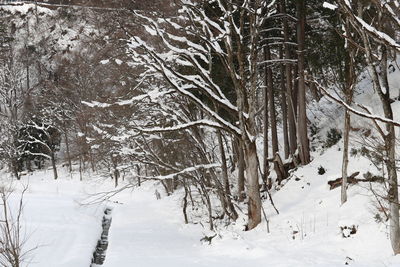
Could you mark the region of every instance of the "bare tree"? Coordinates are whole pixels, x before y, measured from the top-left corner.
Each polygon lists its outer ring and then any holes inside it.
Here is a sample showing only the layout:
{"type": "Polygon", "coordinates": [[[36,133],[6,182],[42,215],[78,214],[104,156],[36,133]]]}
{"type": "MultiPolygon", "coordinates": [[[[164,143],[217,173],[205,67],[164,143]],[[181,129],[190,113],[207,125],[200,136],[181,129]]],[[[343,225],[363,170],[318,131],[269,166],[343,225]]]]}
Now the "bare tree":
{"type": "Polygon", "coordinates": [[[24,246],[26,242],[26,237],[23,230],[22,223],[23,202],[23,198],[27,188],[26,186],[22,191],[17,208],[10,205],[10,197],[13,192],[7,187],[2,186],[0,189],[0,204],[1,208],[0,225],[0,265],[6,267],[22,267],[23,262],[26,261],[28,256],[33,250],[27,250],[24,246]]]}
{"type": "Polygon", "coordinates": [[[393,6],[384,4],[379,1],[373,2],[371,6],[366,4],[362,1],[358,1],[351,3],[344,0],[336,0],[340,11],[349,22],[351,26],[358,35],[358,39],[352,41],[363,49],[367,66],[372,79],[373,86],[381,101],[384,117],[375,115],[368,109],[364,107],[365,112],[360,111],[349,106],[346,102],[331,96],[330,97],[353,113],[373,120],[378,131],[384,140],[385,158],[385,165],[388,177],[388,198],[390,209],[390,238],[393,250],[395,254],[400,254],[400,238],[399,205],[398,186],[396,166],[396,145],[395,126],[399,126],[400,124],[393,120],[393,111],[391,105],[392,102],[390,94],[391,90],[388,80],[388,61],[391,51],[400,51],[400,46],[393,38],[394,33],[393,28],[399,29],[400,24],[393,10],[393,6]],[[385,122],[385,132],[377,122],[385,122]],[[380,56],[375,55],[377,50],[380,56]]]}
{"type": "MultiPolygon", "coordinates": [[[[355,65],[355,57],[356,55],[355,50],[350,42],[346,40],[345,47],[345,79],[343,89],[346,104],[351,105],[353,98],[353,90],[356,82],[355,65]]],[[[351,123],[350,111],[346,109],[345,112],[344,128],[343,139],[343,149],[342,172],[341,200],[342,205],[347,201],[347,175],[349,151],[349,135],[351,123]]],[[[351,37],[351,30],[349,21],[346,18],[344,27],[345,31],[345,36],[351,37]]]]}
{"type": "Polygon", "coordinates": [[[141,19],[147,31],[156,37],[174,54],[173,58],[157,52],[154,48],[136,36],[131,37],[131,50],[133,57],[143,66],[148,66],[149,72],[158,73],[168,82],[175,92],[184,96],[204,112],[209,120],[196,121],[183,127],[203,125],[223,130],[233,134],[241,139],[246,163],[246,169],[248,204],[248,229],[253,229],[261,222],[261,202],[259,190],[259,170],[255,138],[257,134],[255,121],[258,84],[258,71],[260,31],[261,27],[273,11],[273,7],[269,1],[258,0],[253,2],[244,2],[242,7],[229,2],[215,1],[206,1],[205,4],[213,6],[221,13],[222,17],[212,17],[201,11],[202,7],[198,4],[181,3],[183,16],[176,20],[167,19],[155,20],[137,12],[137,17],[141,19]],[[209,72],[202,66],[210,64],[210,56],[219,58],[224,67],[227,79],[231,78],[236,98],[236,104],[232,103],[217,84],[213,80],[209,72]],[[238,125],[227,120],[220,116],[212,107],[232,113],[238,121],[238,125]],[[195,91],[201,92],[204,97],[199,98],[195,91]],[[188,75],[185,69],[191,68],[192,74],[188,75]],[[213,107],[208,106],[209,101],[213,103],[213,107]],[[186,67],[181,69],[172,66],[179,66],[186,67]],[[191,40],[202,40],[196,43],[191,40]]]}

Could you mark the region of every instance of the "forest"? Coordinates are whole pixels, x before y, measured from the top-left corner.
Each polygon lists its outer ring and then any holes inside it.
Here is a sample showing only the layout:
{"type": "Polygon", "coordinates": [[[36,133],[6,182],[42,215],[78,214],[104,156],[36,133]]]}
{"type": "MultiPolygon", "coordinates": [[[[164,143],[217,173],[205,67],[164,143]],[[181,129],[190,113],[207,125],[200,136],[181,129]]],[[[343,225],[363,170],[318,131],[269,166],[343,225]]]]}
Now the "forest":
{"type": "Polygon", "coordinates": [[[398,179],[400,168],[400,60],[400,2],[395,0],[70,0],[24,1],[0,0],[0,267],[167,266],[343,266],[400,266],[400,225],[398,179]]]}

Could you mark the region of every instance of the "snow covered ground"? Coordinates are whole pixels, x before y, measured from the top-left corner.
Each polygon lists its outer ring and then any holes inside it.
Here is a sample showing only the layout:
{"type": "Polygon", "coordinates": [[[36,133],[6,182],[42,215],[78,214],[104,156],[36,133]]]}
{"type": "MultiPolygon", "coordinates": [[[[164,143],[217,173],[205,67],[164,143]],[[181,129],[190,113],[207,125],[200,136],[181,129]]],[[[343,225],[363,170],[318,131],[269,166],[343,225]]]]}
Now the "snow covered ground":
{"type": "MultiPolygon", "coordinates": [[[[337,145],[308,166],[297,171],[296,175],[300,180],[293,179],[274,195],[274,200],[280,212],[280,216],[274,213],[268,201],[263,204],[270,221],[271,234],[267,234],[265,222],[254,230],[249,232],[242,232],[245,221],[242,216],[235,225],[225,228],[220,226],[216,231],[218,235],[211,244],[199,242],[204,235],[211,235],[199,225],[184,225],[180,208],[177,204],[179,200],[176,196],[156,200],[153,187],[147,187],[133,192],[122,199],[123,205],[115,206],[110,236],[110,244],[104,267],[113,267],[133,265],[146,267],[155,266],[262,266],[343,266],[346,262],[353,266],[400,266],[400,256],[393,257],[387,235],[388,231],[387,227],[374,221],[374,216],[371,206],[371,193],[363,187],[353,186],[350,190],[348,203],[340,207],[340,188],[330,191],[327,183],[329,179],[339,177],[340,166],[339,162],[340,152],[337,145]],[[349,238],[343,238],[340,228],[342,224],[357,226],[357,233],[349,238]],[[317,169],[322,164],[328,171],[323,175],[317,175],[317,169]]],[[[350,171],[357,170],[368,171],[369,162],[361,158],[352,158],[350,171]]]]}
{"type": "MultiPolygon", "coordinates": [[[[394,257],[388,239],[388,229],[385,223],[375,223],[371,193],[362,186],[352,186],[349,192],[349,202],[340,207],[340,189],[329,190],[327,181],[340,176],[340,147],[336,145],[320,156],[308,166],[298,169],[292,179],[280,190],[274,194],[274,200],[279,211],[279,216],[274,212],[267,200],[263,204],[270,222],[271,233],[267,233],[265,221],[253,231],[244,232],[245,214],[241,215],[236,224],[226,227],[221,224],[217,225],[216,236],[210,244],[200,241],[205,235],[214,235],[199,224],[184,225],[181,209],[181,195],[179,194],[157,200],[154,194],[155,188],[154,184],[146,184],[139,189],[127,190],[113,198],[114,202],[106,204],[113,206],[112,219],[105,267],[136,266],[146,267],[155,266],[225,266],[229,267],[242,266],[342,266],[347,262],[352,266],[400,266],[400,256],[394,257]],[[341,224],[353,224],[357,226],[357,233],[347,238],[343,238],[340,229],[341,224]],[[323,166],[327,172],[323,175],[317,175],[318,166],[323,166]]],[[[91,258],[101,231],[101,220],[105,204],[86,206],[80,205],[88,193],[99,192],[112,189],[112,181],[105,181],[92,178],[81,182],[77,176],[71,178],[64,173],[58,181],[51,180],[51,171],[23,177],[24,184],[29,179],[29,189],[25,196],[24,221],[28,238],[26,249],[38,246],[32,253],[29,266],[40,267],[90,267],[91,258]]],[[[351,158],[350,171],[366,171],[375,169],[366,159],[357,156],[351,158]]],[[[18,190],[20,185],[14,184],[18,190]]],[[[18,199],[15,193],[14,200],[18,199]]]]}
{"type": "MultiPolygon", "coordinates": [[[[61,180],[55,181],[51,178],[52,172],[50,171],[46,172],[38,172],[32,175],[22,177],[22,183],[13,182],[14,193],[9,197],[15,215],[16,211],[16,205],[19,200],[21,190],[24,185],[28,185],[28,189],[24,196],[24,203],[22,224],[24,228],[24,233],[22,237],[28,241],[24,246],[25,250],[33,249],[33,251],[27,255],[25,266],[36,267],[86,267],[90,266],[92,255],[101,231],[101,221],[104,205],[82,206],[80,203],[87,197],[88,189],[96,189],[95,184],[89,182],[81,183],[77,177],[72,180],[66,175],[62,175],[61,180]]],[[[3,173],[3,182],[8,182],[3,173]]]]}

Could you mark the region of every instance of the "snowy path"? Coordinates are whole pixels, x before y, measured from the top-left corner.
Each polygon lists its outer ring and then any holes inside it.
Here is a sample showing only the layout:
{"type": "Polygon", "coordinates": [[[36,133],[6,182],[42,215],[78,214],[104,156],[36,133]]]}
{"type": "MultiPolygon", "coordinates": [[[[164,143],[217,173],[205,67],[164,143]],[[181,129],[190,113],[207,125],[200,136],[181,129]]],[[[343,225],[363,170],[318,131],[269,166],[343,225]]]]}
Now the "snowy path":
{"type": "MultiPolygon", "coordinates": [[[[110,243],[108,248],[104,267],[115,267],[128,266],[151,267],[159,266],[168,267],[220,267],[277,266],[287,267],[298,266],[343,266],[349,257],[353,259],[350,266],[398,266],[400,258],[392,258],[387,240],[382,240],[381,234],[375,230],[374,225],[365,227],[356,238],[348,239],[343,239],[338,232],[337,223],[330,223],[329,228],[323,220],[317,221],[317,229],[315,233],[307,229],[307,237],[302,240],[293,240],[288,224],[296,215],[303,216],[301,207],[296,209],[290,200],[286,201],[288,205],[279,217],[271,217],[274,222],[271,226],[273,231],[270,235],[266,234],[265,225],[261,225],[253,231],[243,233],[241,221],[236,227],[226,230],[220,229],[219,233],[223,235],[223,238],[215,238],[211,245],[203,244],[199,241],[204,235],[201,225],[184,225],[178,199],[173,197],[165,197],[161,200],[156,200],[152,189],[147,190],[143,188],[124,195],[120,200],[123,204],[116,206],[113,211],[113,220],[109,238],[110,243]],[[375,241],[380,244],[379,247],[374,246],[375,241]]],[[[327,194],[323,188],[308,196],[309,202],[321,194],[327,194]]],[[[332,208],[337,209],[337,201],[332,198],[336,204],[332,204],[332,208]]],[[[278,200],[283,204],[283,200],[278,200]]]]}
{"type": "MultiPolygon", "coordinates": [[[[15,214],[20,195],[22,185],[30,184],[24,198],[24,206],[22,220],[22,224],[24,228],[22,239],[27,240],[23,250],[28,250],[33,249],[33,251],[27,255],[23,266],[36,267],[88,267],[90,266],[94,248],[101,232],[101,220],[104,208],[103,205],[81,206],[79,201],[86,196],[85,184],[79,182],[79,179],[70,180],[64,177],[58,181],[54,181],[46,172],[39,172],[34,175],[25,176],[22,183],[14,183],[16,193],[13,193],[10,198],[12,210],[15,214]]],[[[88,187],[95,188],[94,186],[88,184],[88,187]]]]}
{"type": "MultiPolygon", "coordinates": [[[[265,203],[266,212],[271,221],[271,234],[266,233],[265,222],[250,232],[242,232],[246,218],[240,217],[235,225],[231,225],[227,230],[219,223],[218,232],[219,236],[213,239],[211,246],[200,242],[206,231],[199,224],[184,225],[180,203],[180,194],[156,200],[154,194],[155,186],[148,184],[131,192],[125,191],[114,197],[120,204],[113,204],[112,222],[109,234],[109,243],[103,267],[137,266],[142,267],[232,267],[265,266],[299,267],[306,266],[343,266],[348,256],[354,259],[350,266],[400,266],[400,257],[393,257],[385,231],[385,227],[376,223],[369,213],[365,212],[367,202],[360,189],[353,188],[350,192],[351,202],[340,208],[337,191],[330,191],[321,177],[308,175],[299,171],[300,181],[294,180],[274,195],[275,202],[279,204],[280,216],[275,215],[268,203],[265,203]],[[342,219],[351,219],[357,221],[360,226],[356,236],[346,239],[342,238],[338,230],[338,222],[342,219]],[[293,240],[293,232],[300,229],[307,235],[300,239],[298,233],[293,240]]],[[[89,192],[102,192],[113,189],[112,184],[103,186],[97,180],[82,182],[77,179],[61,179],[57,181],[43,178],[38,174],[31,177],[29,189],[25,197],[24,224],[29,235],[27,249],[39,246],[34,252],[30,267],[89,267],[94,249],[101,233],[101,222],[104,206],[80,206],[79,201],[89,192]]],[[[309,165],[315,169],[320,163],[313,163],[309,165]]],[[[334,178],[338,175],[331,173],[334,178]]]]}
{"type": "Polygon", "coordinates": [[[26,248],[39,247],[32,252],[30,267],[72,267],[87,267],[90,265],[92,253],[100,231],[100,217],[96,215],[89,209],[81,207],[76,203],[73,198],[57,195],[38,196],[27,194],[25,198],[26,203],[24,216],[28,219],[25,223],[27,230],[30,234],[26,248]]]}
{"type": "Polygon", "coordinates": [[[182,222],[176,219],[175,213],[172,213],[176,207],[176,203],[168,203],[168,201],[156,201],[151,193],[136,191],[132,193],[132,198],[128,204],[118,206],[114,208],[113,215],[113,220],[109,238],[109,246],[104,267],[131,266],[139,266],[143,267],[150,266],[203,266],[199,261],[200,255],[196,254],[196,246],[201,246],[199,239],[199,232],[185,231],[182,227],[182,222]]]}
{"type": "Polygon", "coordinates": [[[276,266],[343,266],[343,258],[339,259],[323,248],[314,247],[314,243],[299,247],[292,242],[276,243],[265,236],[265,232],[260,233],[255,231],[248,234],[253,243],[227,233],[223,239],[214,239],[211,246],[202,244],[199,240],[203,236],[201,227],[193,225],[183,225],[182,216],[177,208],[176,200],[167,198],[157,201],[151,192],[139,191],[134,191],[131,196],[126,198],[127,202],[114,208],[112,225],[109,238],[109,245],[104,266],[109,267],[131,266],[150,267],[158,266],[171,267],[203,266],[211,267],[276,266]],[[323,253],[317,254],[321,248],[323,253]]]}

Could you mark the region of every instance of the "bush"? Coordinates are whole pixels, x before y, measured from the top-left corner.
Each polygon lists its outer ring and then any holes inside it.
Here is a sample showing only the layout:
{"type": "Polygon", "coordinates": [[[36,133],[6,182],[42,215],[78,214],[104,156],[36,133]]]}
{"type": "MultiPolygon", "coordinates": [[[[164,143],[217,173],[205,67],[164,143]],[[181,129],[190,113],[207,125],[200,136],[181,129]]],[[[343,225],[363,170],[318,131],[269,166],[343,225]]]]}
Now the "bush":
{"type": "Polygon", "coordinates": [[[318,174],[321,175],[325,174],[326,173],[326,169],[322,166],[319,166],[318,169],[318,174]]]}
{"type": "Polygon", "coordinates": [[[350,156],[353,157],[357,156],[358,152],[358,150],[354,148],[351,148],[350,152],[350,156]]]}
{"type": "Polygon", "coordinates": [[[335,128],[331,128],[327,134],[327,139],[326,137],[325,145],[323,145],[327,148],[331,147],[336,144],[338,143],[338,142],[342,137],[342,133],[335,128]]]}

